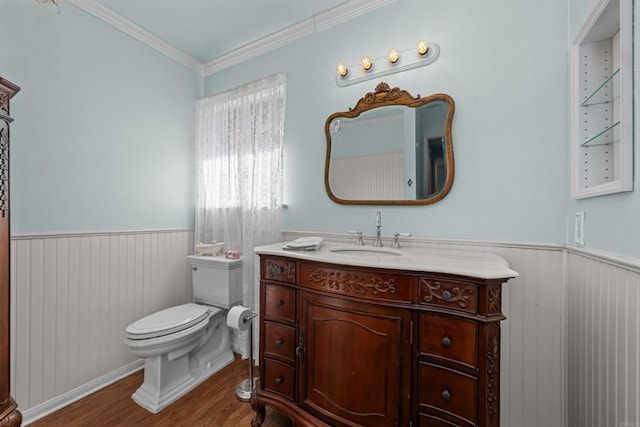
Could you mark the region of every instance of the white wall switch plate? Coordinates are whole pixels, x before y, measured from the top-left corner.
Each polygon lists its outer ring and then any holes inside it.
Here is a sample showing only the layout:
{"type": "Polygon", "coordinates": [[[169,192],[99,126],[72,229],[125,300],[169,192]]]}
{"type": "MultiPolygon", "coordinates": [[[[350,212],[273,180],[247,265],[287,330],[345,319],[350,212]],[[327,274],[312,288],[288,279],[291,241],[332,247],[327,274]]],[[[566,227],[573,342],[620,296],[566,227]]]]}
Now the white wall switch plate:
{"type": "Polygon", "coordinates": [[[585,212],[575,212],[574,229],[574,243],[584,247],[584,232],[585,212]]]}

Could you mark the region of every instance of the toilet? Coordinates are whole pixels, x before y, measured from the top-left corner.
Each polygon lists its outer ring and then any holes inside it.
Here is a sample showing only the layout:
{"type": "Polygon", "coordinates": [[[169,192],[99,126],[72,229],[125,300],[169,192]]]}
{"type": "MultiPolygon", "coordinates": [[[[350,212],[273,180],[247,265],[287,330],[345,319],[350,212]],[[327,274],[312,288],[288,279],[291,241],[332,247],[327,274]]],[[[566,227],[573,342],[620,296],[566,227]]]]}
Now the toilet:
{"type": "Polygon", "coordinates": [[[226,322],[226,316],[229,308],[242,302],[242,260],[208,256],[188,256],[188,261],[192,268],[193,302],[168,308],[145,317],[127,326],[124,343],[134,355],[144,359],[144,381],[138,390],[132,395],[132,399],[141,406],[153,413],[158,412],[191,390],[210,376],[235,360],[231,347],[230,332],[226,322]]]}

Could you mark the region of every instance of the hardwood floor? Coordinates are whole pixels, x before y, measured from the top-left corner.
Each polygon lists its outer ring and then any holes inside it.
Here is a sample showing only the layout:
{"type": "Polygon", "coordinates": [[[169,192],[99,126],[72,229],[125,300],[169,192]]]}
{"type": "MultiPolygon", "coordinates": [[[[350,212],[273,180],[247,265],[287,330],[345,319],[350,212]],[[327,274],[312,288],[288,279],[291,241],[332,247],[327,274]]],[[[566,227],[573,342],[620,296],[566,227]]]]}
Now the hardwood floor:
{"type": "MultiPolygon", "coordinates": [[[[230,426],[239,427],[250,426],[254,413],[249,404],[238,400],[235,395],[235,387],[244,379],[248,377],[248,361],[237,358],[235,362],[213,376],[186,395],[157,414],[152,414],[139,406],[129,397],[143,382],[143,370],[137,372],[106,388],[29,425],[37,427],[133,426],[152,426],[219,427],[230,426]]],[[[263,427],[289,427],[293,424],[288,418],[268,407],[263,427]]]]}

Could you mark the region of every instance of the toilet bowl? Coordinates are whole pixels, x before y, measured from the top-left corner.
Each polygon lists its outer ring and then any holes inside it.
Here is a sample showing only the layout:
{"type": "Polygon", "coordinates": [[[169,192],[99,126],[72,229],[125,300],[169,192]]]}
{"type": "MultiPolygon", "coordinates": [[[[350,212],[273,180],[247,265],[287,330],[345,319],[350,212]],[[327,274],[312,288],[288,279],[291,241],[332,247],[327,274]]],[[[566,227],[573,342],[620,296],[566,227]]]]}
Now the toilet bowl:
{"type": "Polygon", "coordinates": [[[233,362],[234,356],[231,347],[230,332],[226,322],[227,308],[240,302],[241,289],[240,276],[241,261],[192,256],[189,261],[193,264],[194,297],[195,303],[188,303],[168,308],[152,314],[132,323],[126,328],[124,343],[134,355],[144,359],[144,381],[138,390],[132,395],[132,399],[141,406],[153,413],[158,412],[191,390],[216,372],[233,362]]]}

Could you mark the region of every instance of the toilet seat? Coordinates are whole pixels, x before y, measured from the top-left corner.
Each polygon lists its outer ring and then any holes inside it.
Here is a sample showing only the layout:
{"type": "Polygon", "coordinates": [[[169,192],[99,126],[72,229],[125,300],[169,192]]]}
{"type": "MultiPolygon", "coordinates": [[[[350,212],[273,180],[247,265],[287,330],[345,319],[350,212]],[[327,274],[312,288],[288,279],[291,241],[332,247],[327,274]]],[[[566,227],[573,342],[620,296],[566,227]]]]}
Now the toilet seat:
{"type": "Polygon", "coordinates": [[[126,338],[134,340],[142,340],[160,337],[176,333],[192,327],[204,321],[219,312],[221,309],[208,306],[191,303],[171,307],[160,311],[145,317],[133,323],[126,328],[126,338]]]}

